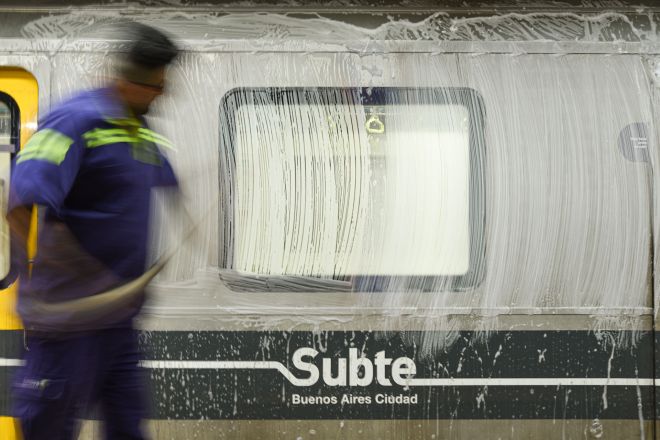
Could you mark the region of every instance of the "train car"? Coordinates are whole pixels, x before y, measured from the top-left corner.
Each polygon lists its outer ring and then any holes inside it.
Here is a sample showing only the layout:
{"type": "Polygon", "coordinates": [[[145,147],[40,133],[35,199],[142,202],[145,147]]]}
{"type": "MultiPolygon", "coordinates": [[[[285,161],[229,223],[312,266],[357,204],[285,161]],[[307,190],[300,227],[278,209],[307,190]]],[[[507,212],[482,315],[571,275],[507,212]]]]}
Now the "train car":
{"type": "MultiPolygon", "coordinates": [[[[471,7],[463,2],[244,2],[93,2],[75,1],[0,5],[0,173],[4,210],[12,157],[38,127],[38,116],[78,89],[101,84],[111,71],[108,61],[123,42],[112,30],[124,20],[137,20],[170,32],[184,48],[149,122],[176,147],[168,153],[181,182],[185,212],[172,211],[166,192],[155,197],[152,247],[154,258],[176,246],[176,256],[151,286],[150,299],[139,322],[152,398],[148,429],[156,439],[488,439],[655,438],[657,416],[655,382],[658,375],[656,327],[658,205],[655,193],[660,70],[659,9],[620,2],[505,3],[471,7]]],[[[0,299],[0,438],[21,438],[16,421],[10,417],[10,377],[21,363],[23,332],[13,310],[16,282],[7,274],[0,299]]],[[[10,275],[8,233],[3,225],[1,267],[10,275]]],[[[94,411],[83,424],[81,438],[98,438],[94,411]]]]}

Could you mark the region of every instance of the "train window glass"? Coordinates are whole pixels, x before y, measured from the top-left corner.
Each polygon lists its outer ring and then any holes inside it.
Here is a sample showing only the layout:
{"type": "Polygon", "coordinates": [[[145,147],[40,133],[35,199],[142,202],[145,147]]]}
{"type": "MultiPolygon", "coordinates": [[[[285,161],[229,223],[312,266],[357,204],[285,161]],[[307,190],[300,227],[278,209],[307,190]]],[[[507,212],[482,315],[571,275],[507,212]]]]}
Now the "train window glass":
{"type": "Polygon", "coordinates": [[[447,288],[473,287],[483,269],[483,215],[481,118],[480,101],[474,92],[466,89],[335,89],[316,89],[242,89],[231,92],[223,101],[223,151],[228,155],[222,168],[231,178],[229,191],[224,191],[228,218],[224,232],[226,253],[222,257],[224,267],[243,274],[271,277],[300,277],[323,280],[348,281],[354,289],[383,283],[364,283],[365,279],[398,279],[447,288]]]}
{"type": "Polygon", "coordinates": [[[11,142],[11,133],[12,121],[11,112],[8,104],[4,102],[0,102],[0,145],[9,145],[11,142]]]}
{"type": "MultiPolygon", "coordinates": [[[[4,220],[6,212],[8,196],[12,154],[19,142],[19,129],[20,125],[19,110],[17,104],[10,95],[0,92],[0,206],[1,214],[4,220]]],[[[0,279],[4,278],[8,273],[10,264],[10,252],[9,229],[7,222],[3,220],[0,224],[0,279]]]]}

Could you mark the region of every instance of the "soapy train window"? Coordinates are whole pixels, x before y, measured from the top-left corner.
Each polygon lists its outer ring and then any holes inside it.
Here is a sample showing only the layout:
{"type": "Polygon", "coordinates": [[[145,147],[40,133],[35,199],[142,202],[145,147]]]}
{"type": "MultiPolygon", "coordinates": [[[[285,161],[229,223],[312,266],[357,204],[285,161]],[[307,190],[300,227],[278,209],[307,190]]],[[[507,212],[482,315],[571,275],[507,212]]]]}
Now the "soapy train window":
{"type": "Polygon", "coordinates": [[[13,141],[13,130],[14,126],[13,119],[13,110],[16,106],[13,100],[10,96],[0,92],[0,145],[10,145],[13,141]]]}
{"type": "Polygon", "coordinates": [[[476,91],[463,88],[259,88],[231,90],[222,100],[220,111],[220,191],[221,195],[220,256],[221,277],[235,290],[316,291],[388,291],[397,289],[431,291],[463,290],[475,287],[483,277],[485,248],[483,107],[476,91]]]}
{"type": "MultiPolygon", "coordinates": [[[[10,251],[9,228],[5,218],[7,207],[11,162],[12,155],[19,144],[19,128],[20,126],[19,109],[13,98],[7,94],[0,92],[0,207],[2,219],[0,223],[0,279],[4,279],[8,273],[10,265],[10,251]]],[[[4,284],[0,282],[0,287],[5,288],[4,284]]]]}

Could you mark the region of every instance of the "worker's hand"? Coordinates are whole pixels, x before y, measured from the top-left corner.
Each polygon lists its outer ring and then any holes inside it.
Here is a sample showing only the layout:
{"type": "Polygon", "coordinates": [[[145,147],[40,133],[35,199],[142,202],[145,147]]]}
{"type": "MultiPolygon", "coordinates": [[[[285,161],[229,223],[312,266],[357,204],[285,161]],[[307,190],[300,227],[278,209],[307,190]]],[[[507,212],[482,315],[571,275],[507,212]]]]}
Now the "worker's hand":
{"type": "Polygon", "coordinates": [[[10,228],[11,258],[11,264],[12,270],[17,274],[21,274],[27,270],[28,266],[28,243],[32,213],[32,207],[19,206],[11,210],[7,215],[7,219],[10,228]]]}

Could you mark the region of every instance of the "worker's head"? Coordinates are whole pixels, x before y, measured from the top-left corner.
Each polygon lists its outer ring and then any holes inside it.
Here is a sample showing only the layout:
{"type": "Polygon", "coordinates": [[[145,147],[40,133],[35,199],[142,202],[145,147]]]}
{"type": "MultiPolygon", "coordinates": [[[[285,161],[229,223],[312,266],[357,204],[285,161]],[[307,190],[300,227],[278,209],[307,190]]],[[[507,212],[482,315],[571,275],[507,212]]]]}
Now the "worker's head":
{"type": "Polygon", "coordinates": [[[156,97],[162,94],[165,86],[165,68],[177,57],[178,49],[168,36],[156,29],[137,22],[127,25],[126,31],[129,44],[126,51],[120,53],[116,74],[116,86],[122,100],[135,114],[140,115],[147,113],[150,105],[156,97]]]}

